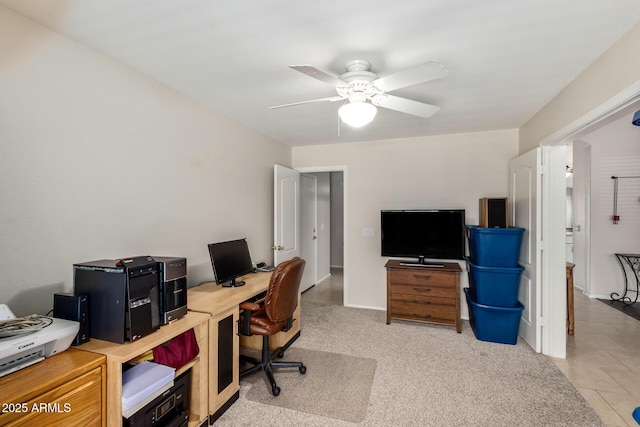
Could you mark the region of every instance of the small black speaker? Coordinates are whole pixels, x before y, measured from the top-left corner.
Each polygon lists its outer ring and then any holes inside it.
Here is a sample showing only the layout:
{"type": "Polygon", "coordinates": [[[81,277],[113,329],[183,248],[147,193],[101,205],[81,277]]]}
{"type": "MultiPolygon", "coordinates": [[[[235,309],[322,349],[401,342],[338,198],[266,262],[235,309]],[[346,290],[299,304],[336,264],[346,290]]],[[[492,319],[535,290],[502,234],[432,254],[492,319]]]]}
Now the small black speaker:
{"type": "Polygon", "coordinates": [[[479,218],[480,216],[480,227],[493,228],[508,228],[508,198],[484,198],[480,200],[479,208],[480,212],[479,218]]]}
{"type": "Polygon", "coordinates": [[[73,346],[78,346],[90,340],[89,321],[89,304],[87,295],[76,295],[64,293],[56,293],[54,296],[54,302],[53,317],[80,322],[79,331],[72,343],[73,346]]]}

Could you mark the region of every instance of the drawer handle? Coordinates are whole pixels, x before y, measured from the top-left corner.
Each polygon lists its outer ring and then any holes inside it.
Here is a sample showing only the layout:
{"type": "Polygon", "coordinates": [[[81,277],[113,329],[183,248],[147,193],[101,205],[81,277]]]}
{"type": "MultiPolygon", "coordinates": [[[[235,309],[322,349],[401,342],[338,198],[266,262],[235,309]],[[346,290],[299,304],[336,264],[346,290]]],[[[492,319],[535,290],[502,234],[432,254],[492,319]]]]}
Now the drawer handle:
{"type": "Polygon", "coordinates": [[[423,318],[427,319],[425,318],[431,318],[432,316],[430,314],[426,315],[422,315],[417,313],[413,313],[413,315],[416,317],[423,318]]]}
{"type": "Polygon", "coordinates": [[[420,292],[431,292],[431,288],[414,287],[413,290],[420,292]]]}
{"type": "Polygon", "coordinates": [[[419,279],[430,279],[431,277],[431,275],[420,275],[416,274],[415,273],[414,278],[419,279]]]}
{"type": "Polygon", "coordinates": [[[422,301],[414,300],[413,302],[418,304],[422,304],[427,305],[432,303],[429,301],[422,301]]]}

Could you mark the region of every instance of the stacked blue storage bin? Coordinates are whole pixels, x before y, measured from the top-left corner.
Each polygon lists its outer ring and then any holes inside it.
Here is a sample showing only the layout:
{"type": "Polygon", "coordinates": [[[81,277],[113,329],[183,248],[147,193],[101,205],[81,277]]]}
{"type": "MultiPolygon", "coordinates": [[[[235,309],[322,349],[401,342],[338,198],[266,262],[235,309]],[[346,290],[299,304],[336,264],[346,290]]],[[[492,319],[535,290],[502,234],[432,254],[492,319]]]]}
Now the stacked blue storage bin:
{"type": "Polygon", "coordinates": [[[483,228],[475,226],[467,226],[469,253],[467,260],[467,266],[469,277],[469,288],[464,289],[469,308],[470,324],[478,340],[509,344],[516,344],[521,314],[524,308],[522,304],[518,302],[518,294],[520,279],[523,268],[517,265],[524,228],[483,228]]]}

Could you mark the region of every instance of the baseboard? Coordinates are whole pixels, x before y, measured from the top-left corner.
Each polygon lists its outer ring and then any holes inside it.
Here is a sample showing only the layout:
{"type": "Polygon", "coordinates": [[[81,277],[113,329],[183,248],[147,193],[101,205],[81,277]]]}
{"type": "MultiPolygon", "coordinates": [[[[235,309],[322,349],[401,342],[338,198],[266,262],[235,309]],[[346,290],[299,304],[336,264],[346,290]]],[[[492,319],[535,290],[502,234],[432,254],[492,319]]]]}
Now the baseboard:
{"type": "Polygon", "coordinates": [[[321,278],[317,280],[316,284],[319,284],[325,280],[329,279],[331,277],[331,273],[328,274],[321,278]]]}
{"type": "Polygon", "coordinates": [[[606,300],[611,299],[611,295],[610,293],[608,294],[600,295],[596,295],[590,294],[592,295],[584,294],[584,295],[591,299],[604,299],[606,300]]]}
{"type": "Polygon", "coordinates": [[[343,306],[351,308],[367,309],[383,311],[386,311],[386,307],[376,307],[372,306],[358,305],[346,304],[343,306]]]}

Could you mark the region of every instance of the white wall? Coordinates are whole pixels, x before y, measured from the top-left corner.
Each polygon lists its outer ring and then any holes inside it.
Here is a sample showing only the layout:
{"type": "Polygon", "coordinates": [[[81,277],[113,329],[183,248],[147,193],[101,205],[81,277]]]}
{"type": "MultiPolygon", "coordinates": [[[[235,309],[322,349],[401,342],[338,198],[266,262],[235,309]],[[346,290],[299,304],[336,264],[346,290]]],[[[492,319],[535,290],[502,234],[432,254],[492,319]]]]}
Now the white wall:
{"type": "Polygon", "coordinates": [[[141,255],[187,256],[189,285],[213,278],[206,247],[209,242],[247,236],[254,260],[272,261],[273,163],[290,164],[291,150],[93,51],[0,7],[0,240],[0,302],[9,304],[16,314],[45,313],[52,308],[53,293],[73,290],[72,265],[77,262],[141,255]]]}
{"type": "Polygon", "coordinates": [[[618,224],[613,224],[611,217],[613,213],[613,176],[640,176],[640,128],[631,124],[632,114],[626,116],[581,138],[591,146],[591,296],[595,297],[608,298],[611,292],[620,292],[623,288],[623,275],[614,253],[638,253],[640,248],[637,241],[640,234],[640,179],[620,179],[618,190],[618,213],[620,220],[618,224]]]}
{"type": "Polygon", "coordinates": [[[589,67],[520,128],[520,153],[524,153],[538,146],[543,139],[597,108],[604,103],[640,80],[640,56],[637,52],[640,41],[640,22],[602,55],[589,67]]]}
{"type": "MultiPolygon", "coordinates": [[[[345,189],[347,195],[346,208],[349,213],[344,236],[348,246],[345,256],[348,277],[346,305],[386,309],[386,276],[384,265],[387,259],[380,257],[380,209],[465,208],[468,224],[478,224],[478,200],[483,197],[507,196],[509,160],[518,154],[518,130],[503,130],[498,131],[406,139],[293,148],[293,168],[345,165],[348,185],[345,189]],[[362,237],[362,228],[374,228],[374,237],[362,237]]],[[[468,281],[465,272],[462,276],[462,286],[467,286],[468,281]]],[[[463,314],[466,314],[466,302],[463,297],[463,314]]]]}

